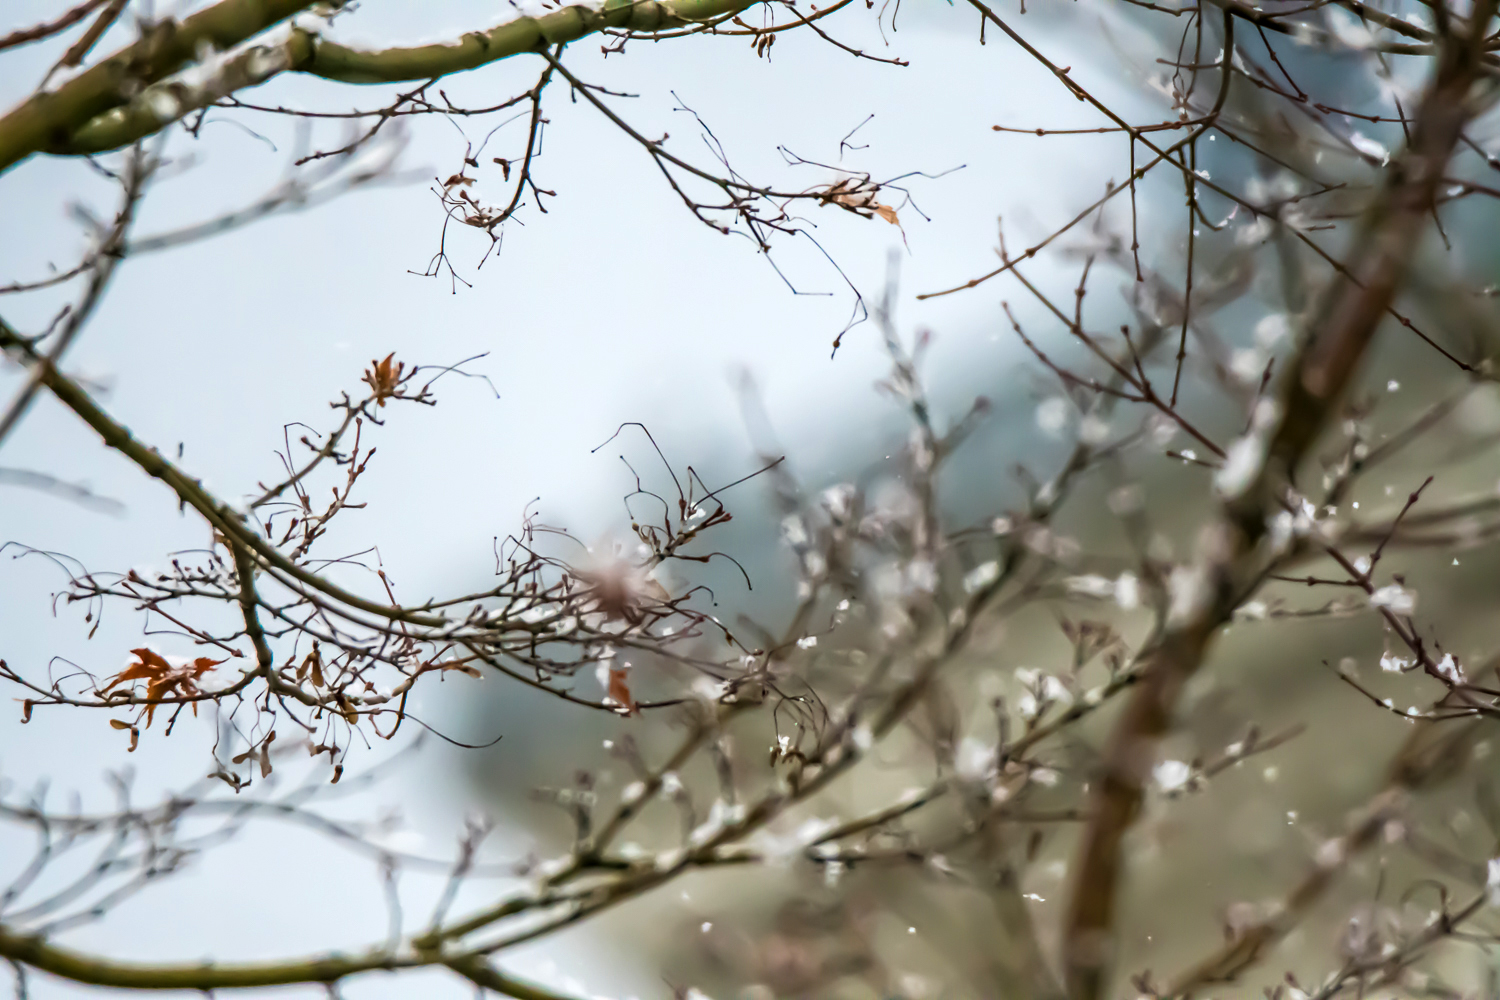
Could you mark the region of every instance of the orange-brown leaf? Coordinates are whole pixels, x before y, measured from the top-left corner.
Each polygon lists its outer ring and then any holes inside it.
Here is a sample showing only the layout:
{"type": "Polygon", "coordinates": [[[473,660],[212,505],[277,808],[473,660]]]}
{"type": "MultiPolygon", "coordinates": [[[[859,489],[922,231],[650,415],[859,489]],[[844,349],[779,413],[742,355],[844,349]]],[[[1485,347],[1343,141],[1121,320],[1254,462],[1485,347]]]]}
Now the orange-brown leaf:
{"type": "Polygon", "coordinates": [[[174,667],[159,654],[147,648],[138,648],[131,651],[137,658],[137,662],[130,664],[103,687],[107,691],[125,682],[144,679],[147,683],[145,699],[147,703],[146,721],[148,728],[153,720],[156,704],[166,697],[175,696],[192,697],[201,693],[195,682],[205,673],[225,661],[202,656],[181,667],[174,667]]]}
{"type": "Polygon", "coordinates": [[[385,406],[386,398],[396,394],[406,364],[394,362],[394,351],[382,360],[370,362],[372,366],[363,376],[364,381],[371,386],[379,406],[385,406]]]}
{"type": "Polygon", "coordinates": [[[298,672],[299,681],[310,674],[314,686],[320,688],[325,686],[324,679],[321,668],[321,656],[319,647],[315,644],[313,648],[305,657],[298,672]]]}
{"type": "Polygon", "coordinates": [[[159,654],[148,648],[137,648],[130,651],[135,655],[140,658],[143,663],[161,670],[170,670],[170,664],[159,654]]]}
{"type": "Polygon", "coordinates": [[[130,651],[137,658],[137,662],[130,664],[118,674],[105,686],[106,690],[126,681],[138,679],[152,679],[170,671],[171,667],[160,655],[147,648],[137,648],[130,651]]]}
{"type": "Polygon", "coordinates": [[[608,674],[608,696],[621,707],[627,715],[636,715],[639,711],[629,688],[627,671],[623,668],[611,667],[608,674]]]}
{"type": "Polygon", "coordinates": [[[157,675],[155,669],[145,664],[137,663],[129,666],[114,677],[106,686],[106,690],[126,681],[138,679],[149,679],[157,675]]]}

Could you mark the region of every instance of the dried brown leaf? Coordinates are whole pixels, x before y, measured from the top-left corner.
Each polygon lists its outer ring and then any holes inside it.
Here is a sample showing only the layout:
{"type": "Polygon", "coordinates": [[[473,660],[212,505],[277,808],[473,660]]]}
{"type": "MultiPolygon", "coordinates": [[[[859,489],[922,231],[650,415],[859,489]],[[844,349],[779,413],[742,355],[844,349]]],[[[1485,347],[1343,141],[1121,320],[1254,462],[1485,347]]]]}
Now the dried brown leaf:
{"type": "Polygon", "coordinates": [[[620,706],[626,715],[638,715],[639,711],[628,685],[628,674],[625,669],[612,666],[609,670],[608,691],[609,697],[620,706]]]}

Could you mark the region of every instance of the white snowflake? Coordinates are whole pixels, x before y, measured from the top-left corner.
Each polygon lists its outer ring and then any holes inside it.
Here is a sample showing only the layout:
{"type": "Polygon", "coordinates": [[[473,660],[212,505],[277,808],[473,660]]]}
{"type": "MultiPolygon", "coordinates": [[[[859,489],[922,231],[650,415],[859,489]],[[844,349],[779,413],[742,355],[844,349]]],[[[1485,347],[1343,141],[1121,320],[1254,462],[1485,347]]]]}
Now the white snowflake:
{"type": "Polygon", "coordinates": [[[1038,428],[1052,437],[1059,436],[1067,425],[1073,409],[1068,400],[1062,397],[1052,397],[1041,403],[1037,408],[1035,417],[1038,428]]]}
{"type": "Polygon", "coordinates": [[[1165,792],[1171,792],[1176,791],[1184,787],[1190,779],[1192,772],[1191,766],[1186,762],[1178,760],[1166,760],[1160,762],[1153,768],[1152,777],[1158,788],[1165,792]]]}
{"type": "Polygon", "coordinates": [[[1380,588],[1369,595],[1368,601],[1371,606],[1379,608],[1384,608],[1395,614],[1406,615],[1413,613],[1417,595],[1398,584],[1391,584],[1380,588]]]}

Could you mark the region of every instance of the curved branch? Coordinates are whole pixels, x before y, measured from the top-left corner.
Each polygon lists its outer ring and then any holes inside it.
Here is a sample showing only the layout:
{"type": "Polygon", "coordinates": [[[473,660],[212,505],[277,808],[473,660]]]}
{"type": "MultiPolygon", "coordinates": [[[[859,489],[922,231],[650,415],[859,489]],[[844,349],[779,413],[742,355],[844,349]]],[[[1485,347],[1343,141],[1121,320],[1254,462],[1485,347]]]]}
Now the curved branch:
{"type": "Polygon", "coordinates": [[[39,380],[55,397],[89,425],[107,446],[123,454],[147,474],[164,482],[183,502],[197,510],[216,530],[255,553],[269,568],[352,608],[390,620],[439,628],[449,623],[440,617],[378,603],[348,591],[299,566],[245,526],[239,514],[214,497],[155,450],[141,443],[128,429],[114,420],[80,387],[5,326],[0,323],[0,349],[18,352],[25,364],[39,374],[39,380]]]}
{"type": "Polygon", "coordinates": [[[227,50],[312,5],[312,0],[222,0],[218,3],[180,22],[168,18],[145,29],[141,38],[53,90],[36,93],[0,119],[0,173],[34,153],[48,149],[94,117],[122,103],[122,89],[135,82],[152,84],[188,64],[204,45],[227,50]]]}
{"type": "Polygon", "coordinates": [[[188,65],[205,43],[221,50],[233,49],[312,5],[310,0],[225,0],[179,23],[168,19],[148,29],[145,37],[50,92],[37,93],[0,119],[0,174],[36,152],[74,155],[114,149],[156,132],[182,116],[289,70],[337,81],[362,84],[435,79],[513,56],[568,42],[610,28],[645,33],[680,27],[743,11],[761,0],[607,0],[599,10],[576,4],[540,17],[522,17],[485,31],[472,31],[449,43],[365,51],[325,40],[301,28],[238,52],[195,81],[165,79],[188,65]],[[124,98],[124,90],[135,83],[149,85],[131,101],[124,98]]]}
{"type": "Polygon", "coordinates": [[[93,956],[52,944],[40,937],[21,934],[0,925],[0,957],[79,983],[125,989],[176,989],[202,991],[218,989],[263,987],[307,983],[330,983],[354,974],[376,970],[394,970],[431,964],[426,958],[400,958],[382,949],[358,955],[331,955],[286,962],[227,964],[158,965],[120,962],[93,956]]]}

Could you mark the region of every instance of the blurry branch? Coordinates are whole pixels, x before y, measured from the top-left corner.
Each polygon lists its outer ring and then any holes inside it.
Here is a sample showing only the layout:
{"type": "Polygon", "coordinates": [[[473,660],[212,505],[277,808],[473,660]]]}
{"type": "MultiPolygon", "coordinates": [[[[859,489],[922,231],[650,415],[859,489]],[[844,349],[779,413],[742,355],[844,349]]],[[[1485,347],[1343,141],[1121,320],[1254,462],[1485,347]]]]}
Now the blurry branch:
{"type": "Polygon", "coordinates": [[[84,507],[114,514],[124,513],[124,506],[120,501],[96,493],[85,485],[63,481],[51,475],[30,470],[0,467],[0,485],[9,485],[32,489],[51,494],[76,503],[84,507]]]}
{"type": "MultiPolygon", "coordinates": [[[[139,145],[130,154],[122,184],[122,202],[111,228],[99,237],[98,249],[89,255],[90,278],[79,302],[67,310],[46,354],[48,366],[55,366],[87,323],[101,299],[124,253],[124,243],[149,177],[157,165],[139,145]]],[[[26,412],[40,385],[39,369],[33,369],[27,381],[0,417],[0,445],[26,412]]]]}
{"type": "MultiPolygon", "coordinates": [[[[258,792],[232,788],[232,798],[216,797],[212,792],[224,793],[220,775],[214,774],[185,789],[174,791],[160,806],[136,807],[130,804],[128,784],[116,777],[111,781],[121,799],[119,810],[88,813],[47,808],[43,790],[21,804],[0,800],[0,820],[31,829],[39,841],[36,858],[53,862],[70,850],[78,850],[93,837],[111,836],[123,831],[159,846],[173,844],[183,852],[200,851],[233,838],[253,821],[271,820],[302,827],[359,854],[396,861],[403,866],[434,872],[452,872],[452,860],[400,851],[378,841],[384,823],[352,822],[332,819],[313,808],[326,800],[366,790],[385,778],[392,765],[419,749],[424,741],[418,736],[403,751],[337,786],[318,781],[315,768],[302,783],[281,794],[274,780],[263,783],[258,792]],[[186,824],[214,820],[203,832],[184,838],[186,824]]],[[[515,864],[476,862],[471,856],[462,873],[469,878],[513,878],[517,869],[515,864]]],[[[34,886],[24,875],[0,893],[0,914],[14,918],[13,905],[34,886]]],[[[122,867],[94,870],[99,880],[122,874],[122,867]]],[[[51,912],[57,904],[30,905],[33,912],[51,912]]],[[[288,746],[277,752],[277,757],[306,748],[288,746]]],[[[466,841],[460,847],[472,853],[473,845],[466,841]]]]}
{"type": "Polygon", "coordinates": [[[99,40],[119,18],[130,0],[109,0],[89,27],[68,49],[42,82],[42,88],[59,69],[77,67],[87,57],[99,40]]]}
{"type": "Polygon", "coordinates": [[[299,173],[289,171],[287,176],[264,196],[249,204],[220,216],[173,230],[149,234],[127,241],[122,252],[127,255],[156,252],[214,237],[278,214],[310,210],[350,193],[378,186],[410,183],[419,178],[415,172],[397,172],[394,168],[407,146],[406,136],[398,131],[390,141],[365,150],[364,155],[349,153],[326,160],[299,173]]]}
{"type": "MultiPolygon", "coordinates": [[[[1466,19],[1449,19],[1443,7],[1434,7],[1434,11],[1444,11],[1438,18],[1438,31],[1405,20],[1358,0],[1337,0],[1337,6],[1347,9],[1363,22],[1372,23],[1398,34],[1427,43],[1421,46],[1372,41],[1368,47],[1370,51],[1404,55],[1434,55],[1439,51],[1449,24],[1456,20],[1458,33],[1471,33],[1472,28],[1466,19]]],[[[1335,33],[1300,20],[1293,20],[1286,15],[1300,11],[1270,13],[1240,0],[1210,0],[1215,6],[1260,29],[1287,35],[1299,36],[1327,45],[1338,45],[1338,39],[1335,33]]],[[[1500,43],[1492,37],[1484,40],[1478,72],[1493,73],[1500,65],[1500,60],[1489,54],[1500,47],[1500,43]]]]}
{"type": "MultiPolygon", "coordinates": [[[[223,0],[179,22],[168,20],[147,26],[140,39],[51,90],[35,94],[0,118],[0,172],[23,159],[53,145],[58,139],[122,103],[121,87],[133,80],[149,85],[178,70],[198,56],[199,46],[207,44],[223,51],[312,5],[310,0],[223,0]]],[[[126,137],[119,146],[134,141],[126,137]]]]}
{"type": "Polygon", "coordinates": [[[1180,583],[1168,629],[1143,655],[1145,675],[1115,726],[1092,797],[1091,818],[1078,856],[1065,936],[1066,971],[1072,1000],[1095,1000],[1104,994],[1116,936],[1115,912],[1124,837],[1137,816],[1158,740],[1166,733],[1183,687],[1202,663],[1215,633],[1246,597],[1246,589],[1278,555],[1261,544],[1271,521],[1284,509],[1297,506],[1296,472],[1319,434],[1323,431],[1377,327],[1404,281],[1417,245],[1430,217],[1435,191],[1467,123],[1478,111],[1472,91],[1481,78],[1487,28],[1496,10],[1495,0],[1475,4],[1472,33],[1445,37],[1434,75],[1415,114],[1409,143],[1387,171],[1385,188],[1363,216],[1350,244],[1350,257],[1325,289],[1302,346],[1283,380],[1281,396],[1262,425],[1226,450],[1230,456],[1218,481],[1224,513],[1200,538],[1197,566],[1180,583]]]}
{"type": "Polygon", "coordinates": [[[50,37],[67,29],[103,4],[106,0],[86,0],[49,22],[41,23],[29,28],[15,30],[4,36],[0,36],[0,50],[11,48],[50,37]]]}
{"type": "MultiPolygon", "coordinates": [[[[143,197],[150,175],[160,170],[160,162],[148,153],[131,154],[124,175],[112,174],[122,188],[122,204],[108,230],[104,228],[80,205],[74,209],[91,230],[91,246],[76,265],[45,278],[0,286],[0,295],[25,293],[65,284],[85,274],[91,279],[78,304],[68,306],[42,336],[30,339],[35,348],[52,339],[57,343],[47,353],[56,361],[92,315],[116,267],[129,256],[171,249],[218,236],[275,215],[310,210],[357,191],[388,184],[403,184],[419,179],[416,173],[397,171],[398,161],[408,146],[405,131],[395,127],[378,140],[331,156],[299,170],[295,156],[281,181],[261,198],[218,216],[172,230],[131,237],[136,205],[143,197]]],[[[21,412],[13,402],[8,422],[12,424],[21,412]]]]}

